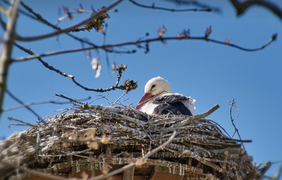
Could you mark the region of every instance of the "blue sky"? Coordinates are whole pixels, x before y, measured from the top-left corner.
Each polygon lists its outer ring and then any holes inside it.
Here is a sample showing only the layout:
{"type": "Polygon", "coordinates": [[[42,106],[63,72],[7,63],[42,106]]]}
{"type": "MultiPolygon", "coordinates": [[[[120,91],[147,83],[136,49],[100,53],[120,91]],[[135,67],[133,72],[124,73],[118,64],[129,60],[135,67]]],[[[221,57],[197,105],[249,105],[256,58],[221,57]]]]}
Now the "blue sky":
{"type": "MultiPolygon", "coordinates": [[[[257,48],[268,42],[274,33],[279,33],[276,41],[265,49],[254,52],[248,52],[224,45],[198,40],[177,40],[167,41],[165,45],[160,42],[154,42],[150,44],[150,51],[146,55],[144,49],[139,49],[135,46],[129,46],[118,48],[118,50],[137,50],[136,54],[108,54],[110,63],[127,64],[128,68],[123,74],[121,82],[127,79],[138,81],[138,89],[130,92],[122,99],[124,105],[136,105],[143,94],[145,83],[153,77],[160,76],[168,80],[172,86],[172,91],[196,98],[196,113],[203,113],[214,105],[219,104],[221,108],[208,117],[217,122],[226,129],[229,134],[233,134],[234,129],[230,121],[228,101],[234,99],[240,112],[238,117],[235,109],[233,109],[233,117],[242,139],[250,139],[254,142],[245,144],[248,154],[254,157],[254,162],[270,161],[274,162],[282,160],[281,150],[282,146],[282,121],[281,116],[282,88],[281,84],[282,76],[282,42],[280,37],[282,33],[282,21],[270,11],[260,6],[254,6],[249,9],[240,17],[236,17],[236,12],[229,1],[215,0],[212,5],[209,1],[200,1],[221,9],[221,13],[211,12],[173,12],[140,8],[126,1],[117,6],[118,12],[110,12],[111,18],[106,20],[108,26],[106,40],[106,44],[111,44],[136,40],[147,32],[150,38],[157,37],[157,29],[164,25],[167,30],[163,37],[174,36],[186,29],[190,29],[191,36],[203,36],[207,27],[212,26],[210,38],[222,41],[226,39],[237,45],[248,48],[257,48]]],[[[109,105],[108,101],[104,99],[96,100],[102,95],[114,102],[124,91],[118,90],[112,92],[100,93],[86,91],[75,85],[71,80],[45,68],[37,59],[13,63],[10,68],[7,85],[10,92],[26,103],[46,100],[57,99],[55,93],[62,94],[75,99],[91,96],[90,104],[109,105]]],[[[90,88],[104,88],[112,86],[116,82],[116,77],[107,66],[105,53],[99,49],[99,56],[102,66],[101,76],[95,79],[95,71],[91,69],[91,59],[87,59],[85,52],[81,52],[45,57],[42,59],[62,71],[74,75],[80,83],[90,88]]],[[[55,23],[58,16],[58,10],[62,5],[67,6],[72,10],[79,7],[79,3],[83,4],[84,9],[91,10],[91,5],[96,9],[112,4],[113,0],[95,1],[41,1],[29,0],[24,2],[50,22],[55,23]]],[[[81,44],[63,34],[57,37],[33,42],[17,42],[23,46],[30,49],[37,54],[73,48],[80,48],[81,44]]],[[[25,130],[26,127],[16,126],[8,127],[12,122],[6,118],[11,117],[32,123],[36,123],[37,118],[26,109],[23,108],[2,113],[0,125],[0,137],[7,137],[16,131],[25,130]]],[[[23,36],[32,36],[54,31],[50,28],[21,14],[18,19],[17,33],[23,36]]],[[[46,104],[30,106],[43,117],[58,114],[57,110],[71,107],[71,104],[61,105],[46,104]]],[[[90,32],[72,33],[75,35],[100,45],[103,40],[102,34],[94,30],[90,32]]],[[[89,14],[75,14],[73,21],[62,21],[58,26],[66,27],[89,16],[89,14]]],[[[166,1],[154,1],[156,6],[172,8],[189,8],[189,6],[181,7],[166,1]]],[[[7,95],[4,104],[4,108],[12,107],[19,104],[7,95]]],[[[13,58],[29,56],[15,47],[13,53],[13,58]]],[[[277,163],[268,171],[267,175],[274,175],[278,167],[277,163]]],[[[98,56],[96,50],[91,51],[92,58],[98,56]]],[[[273,1],[282,9],[282,2],[273,1]]],[[[3,39],[4,33],[1,28],[0,34],[3,39]]],[[[146,1],[146,5],[151,5],[151,1],[146,1]]]]}

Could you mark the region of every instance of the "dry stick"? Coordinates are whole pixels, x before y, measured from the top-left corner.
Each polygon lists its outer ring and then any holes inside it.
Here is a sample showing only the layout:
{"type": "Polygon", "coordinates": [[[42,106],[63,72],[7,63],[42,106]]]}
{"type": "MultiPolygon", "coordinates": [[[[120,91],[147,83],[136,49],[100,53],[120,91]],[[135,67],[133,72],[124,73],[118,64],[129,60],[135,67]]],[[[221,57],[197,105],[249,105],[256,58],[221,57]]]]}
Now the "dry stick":
{"type": "Polygon", "coordinates": [[[107,114],[109,114],[114,117],[117,117],[118,119],[122,119],[122,121],[127,120],[125,121],[129,121],[137,125],[138,126],[142,126],[144,130],[144,126],[142,125],[146,124],[145,122],[141,121],[138,119],[133,118],[129,116],[123,115],[125,114],[120,114],[113,112],[107,112],[107,114]]]}
{"type": "MultiPolygon", "coordinates": [[[[65,178],[37,171],[25,168],[25,167],[15,165],[4,161],[0,161],[0,163],[4,164],[11,167],[21,170],[28,173],[51,179],[58,180],[68,180],[68,178],[65,178]]],[[[135,166],[135,163],[131,163],[118,169],[105,175],[101,175],[93,178],[85,179],[83,180],[96,180],[105,179],[117,174],[121,172],[134,166],[135,166]]],[[[144,161],[151,156],[157,152],[161,149],[168,145],[176,135],[176,131],[174,131],[174,132],[168,141],[167,141],[158,147],[151,151],[147,153],[144,157],[140,159],[140,161],[144,161]]],[[[82,180],[84,179],[79,179],[73,178],[73,180],[82,180]]]]}
{"type": "Polygon", "coordinates": [[[205,112],[201,114],[200,114],[194,116],[196,120],[197,117],[197,119],[204,118],[208,116],[220,107],[217,103],[216,106],[215,104],[212,108],[205,112]]]}
{"type": "Polygon", "coordinates": [[[153,9],[164,10],[173,12],[177,12],[192,11],[206,11],[208,12],[213,10],[210,8],[199,9],[195,8],[185,9],[172,9],[160,7],[157,7],[153,5],[152,6],[148,6],[140,4],[132,0],[128,0],[131,2],[136,5],[140,7],[153,9]]]}
{"type": "Polygon", "coordinates": [[[114,106],[122,97],[128,93],[128,91],[125,91],[115,102],[110,105],[110,106],[114,106]]]}
{"type": "Polygon", "coordinates": [[[92,13],[94,14],[90,17],[78,23],[64,29],[63,29],[53,32],[50,33],[37,36],[29,37],[17,37],[17,40],[22,41],[31,41],[43,39],[58,35],[63,33],[68,32],[82,25],[91,21],[99,16],[104,13],[111,9],[115,6],[121,2],[123,1],[121,0],[117,0],[112,4],[107,7],[106,7],[102,9],[96,13],[92,13]]]}
{"type": "MultiPolygon", "coordinates": [[[[232,117],[232,109],[235,103],[234,99],[232,99],[230,109],[230,116],[231,122],[235,130],[235,132],[237,132],[239,139],[242,140],[240,134],[239,135],[239,130],[237,128],[234,123],[234,119],[232,117]]],[[[245,148],[243,142],[241,142],[242,145],[245,150],[245,148]]]]}
{"type": "Polygon", "coordinates": [[[71,49],[59,51],[51,52],[43,54],[34,55],[26,57],[17,58],[12,62],[17,62],[26,60],[35,59],[35,58],[48,56],[60,54],[67,53],[82,51],[93,49],[118,47],[128,45],[137,45],[142,43],[146,43],[162,41],[167,40],[180,40],[184,39],[189,40],[201,40],[208,41],[220,44],[227,45],[232,47],[237,48],[244,51],[257,51],[262,49],[266,47],[270,44],[275,40],[276,40],[277,34],[273,34],[270,41],[264,45],[258,48],[251,49],[245,48],[239,46],[234,44],[228,43],[211,39],[204,36],[205,37],[160,37],[136,41],[119,43],[115,44],[103,45],[95,47],[91,47],[81,48],[71,49]]]}
{"type": "Polygon", "coordinates": [[[6,26],[6,30],[5,34],[4,39],[2,42],[0,53],[0,117],[2,113],[2,109],[4,98],[5,93],[7,86],[7,77],[9,70],[10,65],[12,61],[11,60],[12,51],[13,47],[13,43],[15,39],[15,33],[16,23],[17,17],[18,7],[20,0],[14,0],[16,1],[11,0],[11,4],[12,4],[8,10],[6,10],[7,16],[7,20],[8,22],[6,26]]]}
{"type": "MultiPolygon", "coordinates": [[[[231,138],[231,137],[227,131],[219,124],[216,122],[212,120],[209,120],[212,122],[222,129],[227,135],[231,138]]],[[[251,140],[250,139],[250,141],[251,141],[251,140]]]]}
{"type": "Polygon", "coordinates": [[[16,121],[22,123],[21,125],[23,125],[30,126],[34,128],[38,126],[36,125],[34,125],[24,121],[10,117],[7,118],[12,121],[16,121]]]}
{"type": "MultiPolygon", "coordinates": [[[[54,100],[41,101],[35,102],[26,103],[18,106],[7,108],[2,111],[9,111],[20,108],[33,105],[44,104],[48,103],[55,104],[68,104],[71,102],[69,101],[63,102],[59,102],[59,100],[58,99],[54,99],[54,100]]],[[[88,97],[83,99],[76,100],[79,101],[85,101],[91,99],[91,96],[88,97]]]]}
{"type": "Polygon", "coordinates": [[[166,129],[163,129],[162,132],[166,132],[178,129],[180,127],[188,123],[189,122],[193,121],[198,119],[207,117],[209,115],[219,108],[219,105],[217,104],[214,106],[206,112],[204,113],[193,116],[188,117],[188,119],[186,119],[178,123],[177,123],[166,129]]]}
{"type": "MultiPolygon", "coordinates": [[[[74,83],[78,86],[88,91],[90,91],[103,92],[117,89],[121,89],[124,90],[125,88],[126,87],[122,85],[118,86],[119,81],[122,73],[122,69],[120,72],[119,70],[118,79],[116,83],[116,84],[111,87],[105,89],[99,88],[96,89],[88,88],[82,85],[75,80],[75,76],[71,75],[68,74],[63,72],[58,69],[54,68],[54,67],[49,65],[47,62],[43,61],[40,57],[36,57],[45,67],[51,70],[56,72],[65,77],[71,78],[74,83]]],[[[27,49],[21,46],[15,42],[14,41],[14,45],[21,49],[22,50],[32,55],[36,55],[29,49],[27,49]]]]}
{"type": "MultiPolygon", "coordinates": [[[[33,109],[28,106],[23,106],[36,116],[39,120],[42,119],[40,115],[36,113],[33,109]]],[[[19,99],[16,97],[10,92],[6,89],[7,94],[8,94],[15,100],[22,105],[25,103],[23,102],[19,99]]]]}
{"type": "Polygon", "coordinates": [[[73,102],[80,104],[84,104],[80,102],[71,98],[65,96],[61,94],[56,94],[54,95],[60,97],[70,100],[72,102],[73,102]]]}

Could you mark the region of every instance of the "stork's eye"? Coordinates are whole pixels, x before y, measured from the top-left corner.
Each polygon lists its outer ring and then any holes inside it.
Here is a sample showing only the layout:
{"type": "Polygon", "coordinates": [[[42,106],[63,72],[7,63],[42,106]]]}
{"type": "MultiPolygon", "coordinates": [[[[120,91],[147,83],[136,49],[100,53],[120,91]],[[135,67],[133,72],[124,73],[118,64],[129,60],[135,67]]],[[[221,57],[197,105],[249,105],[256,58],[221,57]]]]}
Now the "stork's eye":
{"type": "Polygon", "coordinates": [[[152,85],[151,90],[157,85],[154,85],[156,84],[152,85]]]}

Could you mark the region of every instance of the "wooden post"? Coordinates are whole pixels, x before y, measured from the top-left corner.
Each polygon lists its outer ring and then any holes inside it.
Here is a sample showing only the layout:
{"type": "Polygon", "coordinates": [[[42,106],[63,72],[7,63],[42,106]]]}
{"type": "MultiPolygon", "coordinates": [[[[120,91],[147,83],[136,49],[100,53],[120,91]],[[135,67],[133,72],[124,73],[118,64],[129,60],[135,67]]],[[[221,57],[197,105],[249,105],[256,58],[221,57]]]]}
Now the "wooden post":
{"type": "Polygon", "coordinates": [[[111,148],[111,144],[107,144],[106,147],[106,158],[111,158],[112,149],[111,148]]]}
{"type": "Polygon", "coordinates": [[[133,180],[134,178],[134,172],[135,168],[133,165],[133,167],[128,169],[124,171],[123,170],[122,180],[133,180]]]}

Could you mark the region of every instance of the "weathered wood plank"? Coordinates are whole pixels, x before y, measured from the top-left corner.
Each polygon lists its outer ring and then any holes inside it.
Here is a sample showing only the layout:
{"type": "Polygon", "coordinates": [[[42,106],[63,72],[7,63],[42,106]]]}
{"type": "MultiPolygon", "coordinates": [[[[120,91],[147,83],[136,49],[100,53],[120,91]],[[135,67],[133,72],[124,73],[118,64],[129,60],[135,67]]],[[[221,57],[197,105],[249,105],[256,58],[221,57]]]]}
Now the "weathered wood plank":
{"type": "Polygon", "coordinates": [[[122,180],[133,180],[134,178],[134,171],[135,167],[133,165],[133,167],[124,171],[122,176],[122,180]]]}

